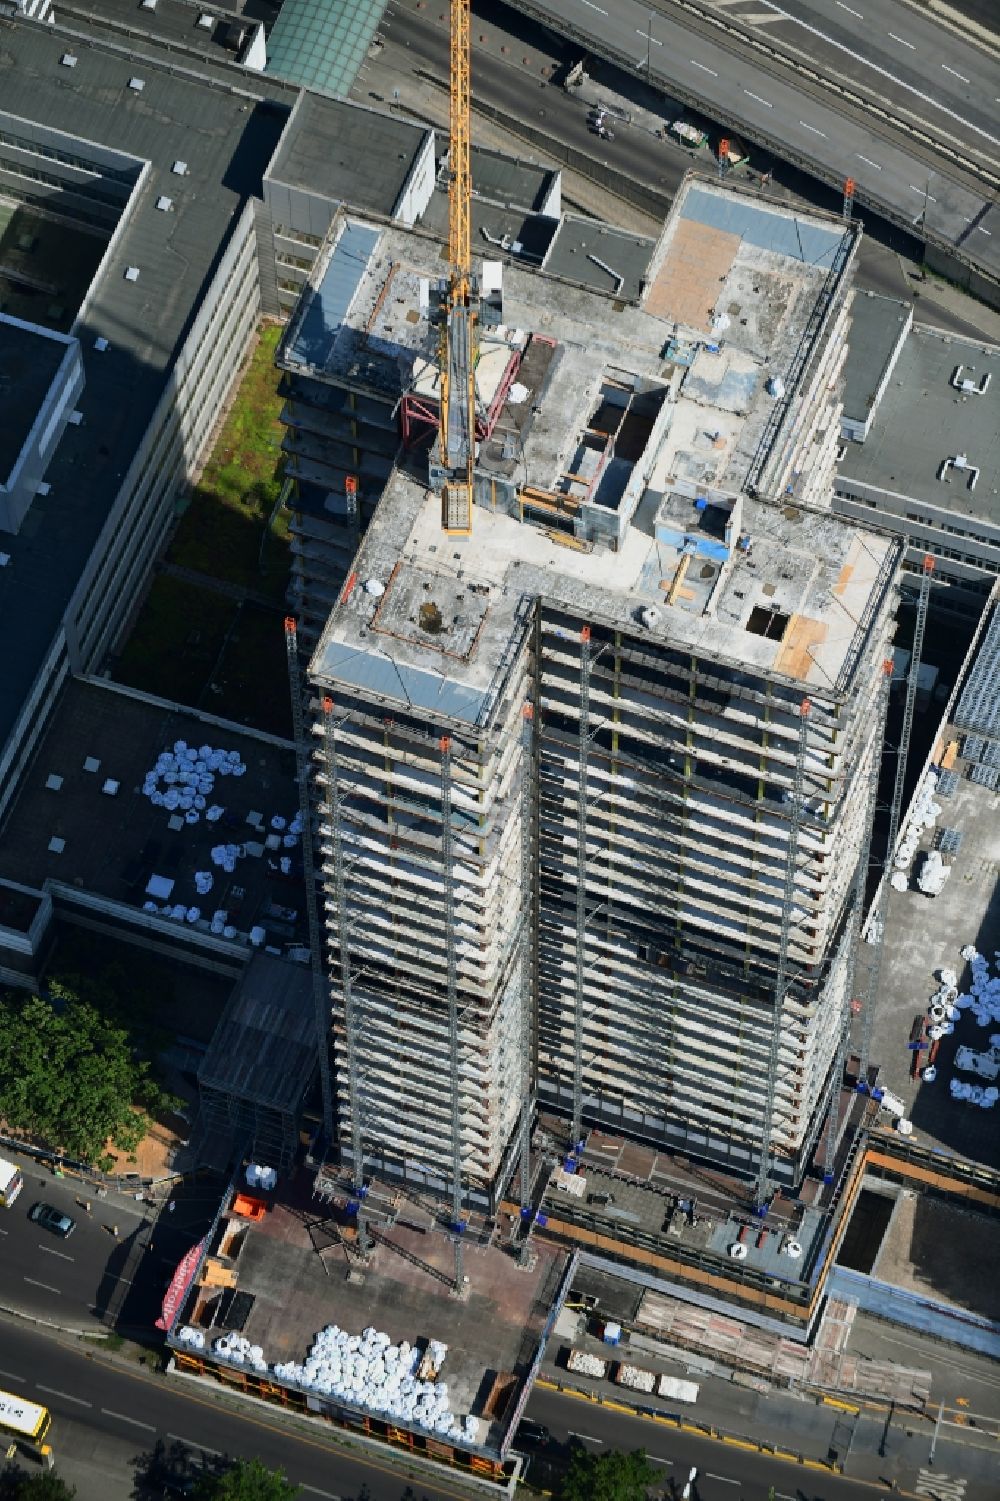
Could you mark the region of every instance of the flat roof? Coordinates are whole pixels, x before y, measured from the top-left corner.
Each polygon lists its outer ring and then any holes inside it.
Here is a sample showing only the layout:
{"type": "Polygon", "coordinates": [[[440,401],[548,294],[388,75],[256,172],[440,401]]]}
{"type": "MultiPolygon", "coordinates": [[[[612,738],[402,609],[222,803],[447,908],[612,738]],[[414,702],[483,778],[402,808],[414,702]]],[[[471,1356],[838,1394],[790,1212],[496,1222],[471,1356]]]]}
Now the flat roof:
{"type": "Polygon", "coordinates": [[[299,96],[268,171],[269,179],[388,217],[392,212],[431,131],[397,115],[386,115],[350,101],[316,97],[304,91],[299,96]]]}
{"type": "Polygon", "coordinates": [[[544,259],[544,271],[629,301],[638,301],[642,291],[645,275],[656,246],[655,240],[588,219],[564,215],[544,259]]]}
{"type": "Polygon", "coordinates": [[[376,34],[386,8],[387,0],[285,0],[269,38],[267,70],[298,85],[327,95],[346,96],[352,88],[376,34]]]}
{"type": "Polygon", "coordinates": [[[847,418],[864,421],[872,410],[879,387],[901,339],[905,337],[912,314],[912,303],[883,296],[870,291],[857,290],[855,294],[844,375],[843,410],[847,418]]]}
{"type": "Polygon", "coordinates": [[[61,30],[58,23],[49,27],[18,20],[5,23],[0,58],[0,97],[7,112],[89,142],[105,144],[148,165],[123,214],[119,237],[101,265],[84,316],[72,329],[81,341],[86,381],[80,404],[84,423],[68,427],[48,468],[49,495],[36,497],[22,532],[5,547],[12,560],[0,573],[0,618],[5,639],[18,641],[18,651],[8,653],[0,680],[0,744],[7,738],[35,678],[172,371],[175,358],[201,302],[205,286],[233,232],[239,210],[251,196],[261,196],[263,172],[277,145],[286,112],[271,102],[284,96],[250,73],[221,82],[185,71],[176,56],[157,57],[153,42],[142,43],[141,54],[92,34],[84,46],[61,30]],[[71,70],[60,65],[60,57],[75,44],[79,63],[71,70]],[[170,214],[154,208],[161,193],[173,199],[170,214]],[[188,175],[176,176],[171,169],[177,159],[188,163],[188,175]],[[137,282],[123,279],[129,265],[140,268],[137,282]],[[106,352],[94,349],[97,336],[110,340],[106,352]],[[128,86],[136,75],[144,79],[141,93],[128,86]]]}
{"type": "Polygon", "coordinates": [[[8,480],[39,413],[41,407],[71,344],[67,338],[43,328],[13,319],[0,313],[0,465],[0,486],[8,480]]]}
{"type": "Polygon", "coordinates": [[[310,967],[261,952],[255,954],[237,983],[212,1036],[210,1047],[197,1072],[200,1089],[210,1088],[279,1111],[295,1111],[317,1065],[316,1024],[310,967]]]}
{"type": "MultiPolygon", "coordinates": [[[[251,1225],[239,1218],[232,1223],[247,1232],[235,1264],[237,1300],[241,1291],[253,1300],[240,1331],[252,1343],[261,1345],[267,1363],[304,1361],[317,1333],[331,1323],[357,1336],[368,1326],[414,1346],[436,1339],[448,1347],[440,1378],[447,1384],[450,1410],[460,1418],[471,1412],[483,1419],[478,1443],[497,1451],[525,1382],[568,1261],[568,1253],[537,1239],[533,1242],[533,1264],[525,1268],[470,1227],[463,1257],[468,1292],[461,1299],[453,1297],[454,1248],[423,1203],[379,1186],[380,1203],[391,1205],[390,1222],[380,1227],[380,1238],[358,1278],[347,1279],[351,1265],[341,1241],[323,1221],[313,1190],[316,1172],[300,1167],[290,1180],[281,1180],[266,1217],[251,1225]],[[508,1397],[494,1419],[482,1409],[497,1376],[508,1378],[508,1397]]],[[[333,1202],[328,1213],[351,1234],[344,1203],[333,1202]]],[[[200,1296],[195,1288],[180,1322],[190,1321],[200,1296]]],[[[223,1323],[214,1325],[208,1343],[227,1327],[223,1323]]]]}
{"type": "MultiPolygon", "coordinates": [[[[510,256],[537,264],[541,264],[559,226],[560,220],[546,214],[530,213],[518,206],[502,204],[474,193],[471,205],[472,242],[477,252],[486,257],[494,256],[501,259],[510,256]],[[510,243],[504,245],[505,237],[510,243]]],[[[448,231],[449,209],[447,190],[437,185],[419,221],[422,227],[446,239],[448,231]]]]}
{"type": "MultiPolygon", "coordinates": [[[[178,905],[201,910],[195,929],[206,932],[216,911],[225,910],[242,941],[257,922],[279,948],[306,933],[300,852],[270,827],[275,814],[290,826],[299,808],[293,747],[233,725],[211,724],[193,711],[132,693],[113,684],[69,679],[9,816],[0,847],[0,876],[38,890],[50,879],[140,910],[154,897],[146,888],[154,873],[173,883],[169,892],[155,896],[155,906],[178,905]],[[189,823],[143,794],[144,780],[161,755],[180,739],[192,746],[238,751],[247,771],[242,775],[217,775],[205,803],[226,809],[220,820],[189,823]],[[212,861],[212,848],[229,843],[247,850],[228,873],[212,861]],[[211,890],[200,894],[195,877],[200,872],[212,876],[211,890]],[[261,829],[247,822],[251,811],[262,815],[261,829]],[[281,873],[281,857],[293,861],[288,877],[281,873]],[[113,795],[102,790],[108,779],[119,785],[113,795]],[[273,903],[285,911],[284,918],[269,913],[273,903]]],[[[151,914],[172,929],[177,921],[151,914]]]]}
{"type": "Polygon", "coordinates": [[[232,28],[254,30],[258,22],[240,14],[239,9],[222,6],[211,0],[156,0],[152,9],[142,5],[139,0],[70,0],[59,7],[57,19],[79,23],[115,34],[126,34],[133,40],[137,32],[203,59],[232,65],[236,63],[236,52],[225,43],[232,28]],[[204,15],[212,16],[212,26],[205,26],[199,23],[204,15]]]}
{"type": "Polygon", "coordinates": [[[473,192],[482,197],[507,206],[520,208],[527,211],[537,211],[543,208],[559,174],[556,169],[523,160],[484,146],[473,144],[471,148],[471,169],[473,192]]]}
{"type": "Polygon", "coordinates": [[[916,500],[941,509],[1000,524],[1000,348],[914,324],[905,342],[865,443],[851,444],[838,468],[839,476],[865,488],[916,500]],[[946,483],[937,478],[944,459],[963,454],[981,470],[974,490],[970,490],[967,475],[951,469],[946,483]],[[978,385],[987,374],[992,378],[986,394],[964,394],[950,384],[957,366],[963,366],[963,377],[978,385]]]}
{"type": "MultiPolygon", "coordinates": [[[[888,586],[902,544],[828,513],[744,498],[734,526],[751,540],[752,556],[731,542],[724,571],[705,558],[666,600],[682,565],[686,539],[700,528],[699,497],[740,494],[762,443],[773,429],[769,374],[787,369],[809,333],[845,236],[842,226],[774,210],[780,223],[767,232],[764,209],[720,217],[730,228],[709,231],[714,253],[706,268],[704,237],[687,238],[689,222],[700,232],[712,198],[691,182],[697,215],[688,221],[684,193],[656,248],[642,306],[630,304],[612,290],[568,284],[511,262],[504,267],[504,322],[510,336],[527,341],[522,369],[528,372],[536,349],[547,349],[547,366],[535,388],[512,386],[491,442],[480,448],[479,468],[565,497],[596,452],[595,435],[609,431],[609,409],[632,408],[628,439],[622,426],[614,459],[595,477],[588,503],[618,507],[627,490],[633,518],[616,553],[567,548],[563,538],[503,512],[477,507],[471,538],[447,538],[440,529],[440,500],[427,492],[426,471],[397,469],[362,543],[356,565],[359,579],[379,579],[384,596],[356,589],[333,610],[311,666],[321,681],[348,684],[473,724],[483,722],[529,600],[540,597],[585,618],[636,628],[638,606],[654,605],[645,625],[653,636],[836,695],[847,685],[869,602],[888,586]],[[426,585],[445,619],[468,613],[465,579],[474,581],[487,607],[472,651],[449,652],[445,640],[382,631],[395,594],[426,585]],[[786,614],[787,633],[760,634],[752,617],[757,607],[786,614]],[[712,575],[712,608],[690,609],[691,586],[712,575]],[[689,313],[709,329],[725,317],[725,338],[690,326],[689,313]]],[[[421,280],[441,277],[443,247],[433,235],[395,227],[381,230],[364,264],[341,253],[347,287],[332,336],[323,349],[323,370],[356,388],[396,398],[408,389],[409,372],[426,353],[431,327],[415,291],[421,280]]],[[[317,261],[311,284],[320,288],[352,222],[341,215],[317,261]]],[[[294,318],[285,339],[286,351],[298,337],[294,318]]]]}

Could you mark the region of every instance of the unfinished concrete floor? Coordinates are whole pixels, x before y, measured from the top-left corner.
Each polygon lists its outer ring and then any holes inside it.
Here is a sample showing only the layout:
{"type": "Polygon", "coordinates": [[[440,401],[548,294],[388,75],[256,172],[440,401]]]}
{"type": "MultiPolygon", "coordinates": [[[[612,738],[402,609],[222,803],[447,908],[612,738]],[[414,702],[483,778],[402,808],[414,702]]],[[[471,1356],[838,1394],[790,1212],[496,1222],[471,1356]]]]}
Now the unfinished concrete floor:
{"type": "Polygon", "coordinates": [[[995,1272],[1000,1258],[1000,1221],[904,1190],[898,1199],[872,1273],[880,1280],[993,1320],[1000,1320],[1000,1289],[995,1272]]]}

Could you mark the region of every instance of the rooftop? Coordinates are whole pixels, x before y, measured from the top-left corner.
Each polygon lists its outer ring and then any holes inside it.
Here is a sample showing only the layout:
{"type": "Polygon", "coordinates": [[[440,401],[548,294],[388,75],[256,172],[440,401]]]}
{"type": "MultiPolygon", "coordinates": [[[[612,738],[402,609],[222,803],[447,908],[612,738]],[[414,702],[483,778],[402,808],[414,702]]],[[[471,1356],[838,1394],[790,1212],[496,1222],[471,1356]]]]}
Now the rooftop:
{"type": "Polygon", "coordinates": [[[542,264],[545,272],[630,302],[638,301],[642,292],[647,269],[656,247],[656,241],[588,219],[563,216],[542,264]]]}
{"type": "Polygon", "coordinates": [[[428,129],[396,115],[392,117],[344,100],[323,99],[304,92],[299,95],[267,174],[269,179],[388,217],[393,211],[427,137],[428,129]]]}
{"type": "Polygon", "coordinates": [[[239,3],[229,7],[217,4],[214,0],[155,0],[152,6],[141,4],[139,0],[70,0],[58,7],[58,19],[76,27],[79,23],[134,40],[139,34],[203,60],[224,64],[234,64],[242,46],[237,40],[242,36],[244,43],[259,23],[241,14],[239,3]],[[204,16],[211,16],[211,26],[202,23],[204,16]]]}
{"type": "Polygon", "coordinates": [[[843,400],[844,417],[863,422],[871,412],[880,385],[901,341],[906,335],[912,320],[912,304],[859,289],[855,294],[848,353],[844,368],[845,380],[843,400]]]}
{"type": "Polygon", "coordinates": [[[36,421],[41,407],[72,342],[64,335],[0,314],[0,409],[3,415],[0,424],[0,488],[8,480],[36,421]]]}
{"type": "MultiPolygon", "coordinates": [[[[434,1338],[448,1346],[443,1372],[452,1412],[462,1417],[470,1412],[484,1420],[479,1441],[496,1452],[507,1429],[567,1264],[567,1253],[536,1240],[534,1266],[521,1269],[509,1255],[469,1234],[464,1259],[468,1290],[463,1299],[453,1297],[454,1251],[447,1237],[435,1229],[431,1214],[418,1202],[399,1194],[392,1206],[392,1223],[386,1225],[362,1277],[346,1277],[351,1264],[332,1218],[346,1226],[343,1204],[331,1206],[331,1220],[324,1222],[313,1194],[314,1173],[304,1168],[280,1188],[263,1221],[248,1227],[234,1263],[236,1299],[205,1298],[199,1289],[193,1292],[180,1322],[192,1322],[199,1307],[202,1325],[214,1318],[210,1341],[227,1328],[225,1309],[239,1309],[241,1334],[261,1348],[268,1364],[304,1360],[317,1333],[330,1323],[358,1336],[369,1325],[389,1335],[392,1341],[421,1345],[434,1338]],[[504,1399],[492,1405],[493,1417],[483,1409],[499,1378],[504,1399]]],[[[247,1222],[236,1218],[230,1224],[242,1231],[247,1222]]]]}
{"type": "Polygon", "coordinates": [[[211,1045],[198,1070],[199,1088],[209,1088],[279,1111],[295,1111],[316,1068],[316,1026],[310,969],[265,953],[256,953],[240,978],[213,1034],[211,1045]]]}
{"type": "Polygon", "coordinates": [[[257,922],[265,929],[268,942],[281,949],[304,932],[301,855],[283,841],[299,807],[292,747],[109,684],[70,679],[7,822],[0,850],[0,876],[39,890],[48,879],[140,910],[148,902],[201,910],[195,929],[206,932],[214,913],[223,909],[236,933],[244,937],[257,922]],[[205,802],[225,809],[218,821],[187,822],[183,813],[155,804],[142,789],[161,752],[170,751],[178,740],[238,752],[247,773],[216,776],[205,802]],[[245,850],[229,873],[212,862],[211,849],[229,842],[245,850]],[[200,893],[194,876],[199,872],[212,875],[211,890],[200,893]],[[278,833],[270,825],[276,814],[287,828],[278,833]],[[147,890],[153,875],[170,885],[147,890]],[[291,860],[290,876],[281,874],[281,858],[291,860]],[[247,822],[250,813],[260,814],[260,824],[247,822]]]}
{"type": "Polygon", "coordinates": [[[184,71],[175,55],[157,59],[154,42],[142,43],[141,56],[124,44],[90,34],[71,72],[59,64],[68,42],[60,27],[4,20],[0,64],[0,97],[7,112],[75,137],[66,147],[93,142],[132,159],[138,181],[121,215],[119,236],[105,255],[82,316],[73,327],[82,348],[87,386],[80,403],[84,424],[68,428],[48,468],[49,495],[36,497],[27,524],[8,547],[12,562],[0,572],[0,620],[6,640],[17,630],[18,652],[9,653],[0,680],[0,745],[4,742],[39,669],[162,392],[212,272],[233,231],[238,211],[251,195],[260,195],[263,172],[277,144],[285,113],[264,97],[283,98],[285,91],[246,73],[223,84],[184,71]],[[172,212],[158,212],[154,205],[161,194],[172,199],[172,212]],[[130,264],[141,270],[137,282],[123,279],[130,264]],[[188,163],[187,176],[171,172],[176,160],[188,163]],[[141,93],[128,86],[137,74],[144,80],[141,93]],[[110,342],[102,353],[94,348],[98,336],[110,342]]]}
{"type": "MultiPolygon", "coordinates": [[[[838,476],[875,491],[885,491],[957,513],[1000,524],[1000,349],[916,324],[909,333],[864,445],[850,444],[838,476]],[[952,469],[941,479],[942,461],[961,455],[979,470],[974,489],[970,487],[971,472],[952,469]],[[951,382],[961,366],[961,381],[970,381],[977,389],[973,392],[957,389],[951,382]],[[992,377],[985,393],[977,390],[987,376],[992,377]]],[[[860,320],[856,304],[855,329],[860,320]]]]}
{"type": "MultiPolygon", "coordinates": [[[[776,226],[756,204],[716,213],[712,193],[699,183],[682,193],[657,247],[642,246],[644,301],[637,307],[620,288],[573,285],[511,263],[503,268],[503,327],[482,336],[476,386],[484,409],[497,388],[494,363],[513,360],[517,368],[491,439],[480,445],[476,470],[511,499],[477,509],[471,538],[447,538],[420,465],[395,472],[357,557],[358,578],[379,580],[386,593],[356,589],[334,609],[312,664],[320,680],[354,684],[474,723],[481,722],[528,601],[538,595],[587,618],[634,626],[638,616],[651,634],[837,694],[846,688],[867,606],[891,574],[899,545],[831,515],[744,498],[741,493],[765,435],[775,432],[771,376],[786,370],[810,328],[843,227],[775,212],[776,226]],[[616,535],[617,551],[570,539],[554,523],[584,508],[598,535],[616,535]],[[411,606],[418,593],[436,603],[446,628],[433,636],[422,630],[411,606]],[[543,525],[522,524],[515,488],[539,510],[543,525]],[[470,610],[479,622],[467,644],[470,610]]],[[[437,349],[422,289],[442,276],[441,242],[420,230],[381,229],[342,217],[318,259],[313,289],[285,336],[288,363],[394,400],[417,388],[437,349]]]]}

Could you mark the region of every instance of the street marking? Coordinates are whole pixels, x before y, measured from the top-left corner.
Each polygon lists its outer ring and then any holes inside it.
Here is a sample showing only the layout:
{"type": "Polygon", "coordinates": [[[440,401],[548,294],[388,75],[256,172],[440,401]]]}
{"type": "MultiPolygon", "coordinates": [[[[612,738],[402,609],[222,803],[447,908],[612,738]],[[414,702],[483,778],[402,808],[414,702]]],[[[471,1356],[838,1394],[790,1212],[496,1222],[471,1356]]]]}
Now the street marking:
{"type": "Polygon", "coordinates": [[[693,59],[690,60],[691,65],[709,74],[714,77],[718,77],[718,73],[705,65],[693,59]]]}
{"type": "Polygon", "coordinates": [[[672,1466],[674,1462],[669,1459],[647,1453],[646,1458],[651,1462],[661,1464],[665,1466],[672,1466]]]}
{"type": "Polygon", "coordinates": [[[890,31],[887,33],[890,38],[895,41],[911,50],[916,50],[915,45],[890,31]]]}
{"type": "Polygon", "coordinates": [[[931,1501],[963,1501],[966,1482],[965,1478],[961,1477],[951,1480],[948,1475],[927,1469],[921,1468],[918,1473],[918,1479],[915,1491],[915,1495],[931,1498],[931,1501]]]}
{"type": "Polygon", "coordinates": [[[863,14],[854,9],[842,0],[836,0],[838,7],[843,9],[854,16],[859,19],[864,19],[863,14]]]}
{"type": "Polygon", "coordinates": [[[802,127],[826,139],[825,133],[807,122],[800,120],[799,123],[802,127]]]}
{"type": "MultiPolygon", "coordinates": [[[[923,196],[924,196],[924,190],[914,185],[909,185],[911,190],[923,196]]],[[[928,202],[936,202],[937,200],[931,195],[927,194],[926,196],[928,202]]]]}
{"type": "Polygon", "coordinates": [[[0,1370],[0,1376],[8,1380],[22,1382],[26,1382],[27,1378],[15,1373],[0,1370]]]}
{"type": "Polygon", "coordinates": [[[592,0],[581,0],[582,4],[604,16],[608,16],[608,12],[592,2],[592,0]]]}
{"type": "Polygon", "coordinates": [[[876,170],[882,170],[881,166],[860,153],[857,153],[858,158],[876,170]]]}
{"type": "Polygon", "coordinates": [[[744,93],[756,101],[769,108],[773,108],[773,105],[768,101],[748,90],[744,89],[744,93]]]}
{"type": "Polygon", "coordinates": [[[68,1261],[73,1262],[75,1258],[67,1254],[45,1245],[39,1244],[39,1249],[48,1253],[62,1258],[68,1261]]]}
{"type": "Polygon", "coordinates": [[[569,1430],[569,1436],[577,1438],[600,1445],[604,1445],[605,1441],[603,1439],[571,1430],[569,1430]]]}
{"type": "Polygon", "coordinates": [[[7,1230],[0,1228],[0,1234],[6,1236],[10,1233],[7,1230]]]}
{"type": "Polygon", "coordinates": [[[972,81],[965,76],[960,74],[956,70],[945,64],[941,64],[942,69],[950,73],[964,83],[968,84],[972,81]]]}
{"type": "Polygon", "coordinates": [[[38,1383],[37,1389],[46,1393],[85,1407],[92,1407],[92,1403],[78,1397],[38,1383]]]}
{"type": "Polygon", "coordinates": [[[986,229],[982,226],[978,226],[978,232],[982,233],[988,236],[992,236],[992,232],[986,229]]]}
{"type": "Polygon", "coordinates": [[[54,1293],[59,1295],[61,1290],[43,1282],[39,1282],[24,1275],[23,1280],[33,1285],[54,1293]]]}
{"type": "Polygon", "coordinates": [[[215,1456],[219,1456],[221,1452],[196,1441],[171,1433],[167,1433],[167,1438],[174,1441],[182,1444],[189,1448],[200,1450],[202,1452],[215,1456]]]}
{"type": "Polygon", "coordinates": [[[739,1485],[741,1482],[736,1478],[719,1475],[711,1472],[705,1472],[706,1478],[710,1478],[721,1482],[735,1484],[739,1485]]]}
{"type": "Polygon", "coordinates": [[[155,1432],[155,1425],[140,1421],[112,1410],[101,1408],[103,1414],[137,1427],[155,1432]]]}
{"type": "Polygon", "coordinates": [[[653,44],[662,46],[663,44],[662,40],[650,34],[649,32],[636,28],[636,34],[646,39],[653,44]]]}
{"type": "Polygon", "coordinates": [[[329,1501],[343,1501],[340,1496],[307,1484],[299,1482],[297,1488],[325,1498],[329,1498],[329,1501]]]}

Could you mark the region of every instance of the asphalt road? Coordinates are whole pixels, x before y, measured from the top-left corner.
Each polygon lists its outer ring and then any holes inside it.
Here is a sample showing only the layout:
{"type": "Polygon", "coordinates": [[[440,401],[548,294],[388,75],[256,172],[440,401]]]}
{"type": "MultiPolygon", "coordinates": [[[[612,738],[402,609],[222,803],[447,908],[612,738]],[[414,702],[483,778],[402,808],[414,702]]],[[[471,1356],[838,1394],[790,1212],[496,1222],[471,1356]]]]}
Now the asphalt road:
{"type": "MultiPolygon", "coordinates": [[[[668,17],[644,0],[617,0],[608,7],[596,0],[510,0],[514,7],[548,24],[557,35],[575,36],[598,53],[699,107],[705,115],[766,144],[826,182],[841,183],[849,176],[856,182],[856,200],[905,224],[918,225],[926,209],[926,233],[998,274],[1000,270],[1000,214],[991,193],[961,178],[931,146],[917,148],[895,127],[838,98],[826,88],[794,76],[775,56],[768,27],[758,27],[771,51],[760,55],[728,34],[723,45],[711,29],[693,31],[673,9],[668,17]]],[[[928,126],[942,117],[966,153],[1000,166],[1000,137],[963,108],[946,115],[937,95],[927,104],[907,85],[906,96],[919,103],[928,126]]],[[[887,93],[897,84],[869,68],[848,81],[860,95],[899,115],[887,93]]],[[[995,68],[985,110],[995,116],[995,68]]],[[[837,53],[851,67],[852,49],[846,51],[837,53]]],[[[939,49],[949,57],[950,38],[939,49]]],[[[850,8],[860,16],[863,0],[850,8]]],[[[769,7],[762,3],[754,8],[761,14],[769,7]]]]}

